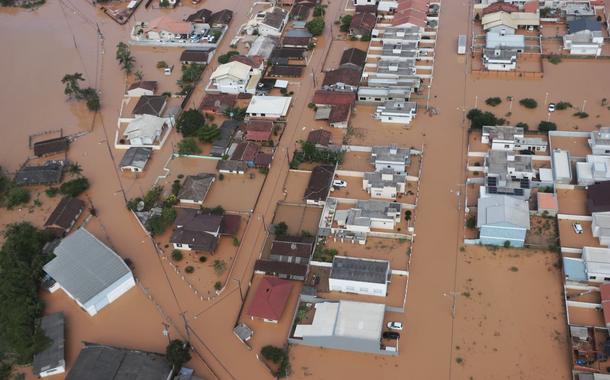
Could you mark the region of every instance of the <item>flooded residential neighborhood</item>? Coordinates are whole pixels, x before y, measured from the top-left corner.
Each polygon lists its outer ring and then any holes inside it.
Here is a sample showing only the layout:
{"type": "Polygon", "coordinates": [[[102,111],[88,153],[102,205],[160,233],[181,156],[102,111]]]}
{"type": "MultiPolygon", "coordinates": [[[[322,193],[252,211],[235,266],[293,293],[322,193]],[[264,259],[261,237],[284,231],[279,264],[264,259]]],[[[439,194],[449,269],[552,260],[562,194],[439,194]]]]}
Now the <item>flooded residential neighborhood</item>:
{"type": "Polygon", "coordinates": [[[610,379],[610,103],[609,3],[599,0],[379,0],[302,0],[271,2],[146,0],[74,1],[4,0],[0,2],[0,47],[8,53],[0,61],[0,106],[4,114],[0,161],[0,378],[7,379],[326,379],[341,377],[360,379],[610,379]]]}

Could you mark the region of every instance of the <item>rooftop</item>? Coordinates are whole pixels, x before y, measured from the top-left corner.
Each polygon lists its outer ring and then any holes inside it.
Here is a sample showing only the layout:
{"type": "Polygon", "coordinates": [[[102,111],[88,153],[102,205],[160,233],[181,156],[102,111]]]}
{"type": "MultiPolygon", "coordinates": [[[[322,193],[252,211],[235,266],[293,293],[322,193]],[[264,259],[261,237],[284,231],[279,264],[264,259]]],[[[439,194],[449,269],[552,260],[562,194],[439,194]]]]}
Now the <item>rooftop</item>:
{"type": "Polygon", "coordinates": [[[183,200],[192,200],[198,202],[202,202],[205,198],[208,192],[216,178],[215,174],[205,173],[201,173],[196,175],[190,175],[186,177],[177,196],[178,199],[183,200]]]}
{"type": "Polygon", "coordinates": [[[390,266],[389,261],[353,258],[342,256],[334,256],[330,277],[331,279],[375,283],[384,284],[388,282],[388,276],[390,272],[390,266]]]}
{"type": "Polygon", "coordinates": [[[303,197],[307,200],[318,201],[324,201],[327,197],[333,180],[335,167],[331,165],[319,165],[314,168],[312,172],[306,189],[303,197]]]}
{"type": "Polygon", "coordinates": [[[307,142],[310,142],[317,145],[328,146],[330,142],[332,136],[331,132],[323,129],[316,129],[318,130],[313,130],[309,132],[307,139],[307,142]]]}
{"type": "Polygon", "coordinates": [[[394,145],[387,146],[377,146],[372,148],[371,155],[373,162],[381,161],[396,162],[405,163],[403,164],[408,165],[410,161],[410,153],[411,153],[409,148],[401,148],[394,145]]]}
{"type": "Polygon", "coordinates": [[[529,205],[527,201],[515,198],[505,195],[495,195],[483,198],[479,198],[478,203],[478,208],[477,227],[490,226],[513,227],[529,229],[530,225],[529,205]]]}
{"type": "Polygon", "coordinates": [[[135,167],[143,170],[152,153],[152,148],[136,147],[130,147],[125,153],[122,158],[119,165],[121,168],[130,167],[135,167]]]}
{"type": "Polygon", "coordinates": [[[25,166],[18,171],[15,176],[15,183],[20,186],[26,186],[44,184],[51,184],[60,182],[62,177],[64,166],[59,163],[48,163],[38,166],[25,166]]]}
{"type": "Polygon", "coordinates": [[[600,212],[610,212],[610,181],[606,181],[591,185],[587,187],[587,210],[589,213],[600,212]]]}
{"type": "Polygon", "coordinates": [[[59,137],[55,138],[36,142],[33,146],[34,153],[37,157],[66,151],[69,145],[69,141],[67,137],[59,137]]]}
{"type": "Polygon", "coordinates": [[[64,320],[64,316],[62,312],[57,312],[45,316],[40,320],[40,325],[45,335],[50,341],[50,345],[40,352],[34,355],[32,365],[33,374],[38,375],[42,372],[52,369],[65,366],[64,351],[64,346],[65,342],[64,337],[65,324],[64,320]]]}
{"type": "Polygon", "coordinates": [[[44,225],[46,227],[59,227],[65,230],[69,229],[72,225],[74,221],[81,213],[85,207],[85,202],[77,198],[67,197],[63,197],[59,203],[48,218],[44,225]]]}
{"type": "Polygon", "coordinates": [[[160,116],[166,103],[166,97],[162,95],[145,95],[141,96],[132,111],[133,115],[149,115],[160,116]]]}
{"type": "Polygon", "coordinates": [[[596,16],[589,16],[585,17],[578,17],[571,19],[573,20],[568,20],[568,30],[570,34],[579,32],[587,30],[593,32],[597,31],[601,31],[602,27],[600,22],[597,20],[596,16]]]}
{"type": "Polygon", "coordinates": [[[334,105],[350,105],[354,103],[356,96],[353,92],[339,92],[323,90],[317,90],[314,95],[313,99],[313,103],[317,104],[334,105]]]}
{"type": "Polygon", "coordinates": [[[291,102],[292,97],[276,96],[253,96],[247,108],[247,114],[270,114],[286,116],[291,102]]]}
{"type": "Polygon", "coordinates": [[[180,62],[193,62],[198,63],[207,64],[209,59],[209,51],[201,50],[184,50],[180,56],[180,62]]]}
{"type": "Polygon", "coordinates": [[[222,215],[216,215],[204,210],[188,208],[176,208],[177,215],[175,221],[175,225],[183,228],[187,230],[214,233],[219,233],[220,228],[223,217],[222,215]]]}
{"type": "Polygon", "coordinates": [[[353,69],[348,67],[340,67],[340,68],[326,72],[324,77],[323,86],[332,86],[338,83],[341,83],[353,86],[357,86],[359,84],[361,76],[359,71],[353,69]]]}
{"type": "Polygon", "coordinates": [[[309,258],[312,252],[315,238],[311,237],[307,237],[279,236],[272,242],[270,254],[273,255],[287,256],[309,258]]]}
{"type": "Polygon", "coordinates": [[[342,56],[341,55],[340,65],[350,64],[358,66],[362,68],[365,63],[367,54],[365,51],[355,48],[350,48],[343,51],[342,56]]]}
{"type": "Polygon", "coordinates": [[[289,281],[267,276],[262,278],[251,302],[247,313],[251,316],[273,321],[278,321],[280,320],[293,287],[293,284],[289,281]]]}
{"type": "Polygon", "coordinates": [[[299,264],[293,263],[276,261],[268,260],[257,260],[255,263],[254,270],[257,271],[272,274],[296,276],[303,276],[303,277],[307,274],[308,266],[303,264],[299,264]]]}

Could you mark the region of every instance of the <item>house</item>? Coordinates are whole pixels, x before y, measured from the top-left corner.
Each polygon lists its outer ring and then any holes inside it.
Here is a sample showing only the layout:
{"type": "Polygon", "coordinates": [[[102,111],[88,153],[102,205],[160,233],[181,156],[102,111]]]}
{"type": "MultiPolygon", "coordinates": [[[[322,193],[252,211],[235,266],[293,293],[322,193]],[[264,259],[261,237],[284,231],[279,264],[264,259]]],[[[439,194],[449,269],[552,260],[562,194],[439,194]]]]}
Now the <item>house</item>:
{"type": "Polygon", "coordinates": [[[33,146],[34,155],[38,157],[42,157],[59,153],[66,152],[68,149],[70,141],[67,137],[59,137],[56,138],[35,142],[33,146]]]}
{"type": "Polygon", "coordinates": [[[306,67],[305,65],[291,65],[273,64],[267,74],[270,77],[286,77],[299,78],[303,76],[303,73],[306,67]]]}
{"type": "Polygon", "coordinates": [[[215,71],[211,74],[209,83],[205,91],[215,91],[223,93],[232,94],[246,93],[253,94],[256,92],[256,87],[261,77],[260,71],[238,61],[233,61],[228,63],[219,65],[215,71]]]}
{"type": "MultiPolygon", "coordinates": [[[[308,4],[296,4],[294,5],[293,5],[290,11],[290,19],[293,20],[293,24],[294,26],[294,22],[303,22],[303,21],[308,19],[309,16],[313,7],[312,5],[308,4]]],[[[303,29],[304,27],[300,28],[303,29]]]]}
{"type": "Polygon", "coordinates": [[[347,128],[347,126],[351,112],[351,108],[355,100],[356,95],[352,92],[339,92],[324,90],[319,90],[315,92],[312,102],[316,105],[316,109],[315,120],[327,120],[332,127],[339,128],[347,128]]]}
{"type": "Polygon", "coordinates": [[[592,214],[592,235],[599,239],[600,245],[610,246],[610,212],[596,212],[592,214]]]}
{"type": "Polygon", "coordinates": [[[160,117],[166,105],[166,96],[162,95],[142,95],[139,99],[132,111],[133,116],[150,115],[160,117]]]}
{"type": "Polygon", "coordinates": [[[556,183],[563,184],[567,184],[571,183],[572,179],[572,170],[570,162],[570,157],[569,152],[564,150],[558,149],[554,149],[551,156],[551,160],[553,173],[553,178],[556,183]]]}
{"type": "Polygon", "coordinates": [[[121,171],[142,172],[146,166],[147,163],[152,153],[152,149],[143,147],[130,147],[125,153],[122,158],[119,165],[121,171]]]}
{"type": "Polygon", "coordinates": [[[176,208],[177,216],[175,222],[175,228],[170,239],[174,249],[190,251],[192,250],[196,251],[213,253],[216,249],[221,232],[222,215],[217,215],[205,210],[181,208],[176,208]]]}
{"type": "Polygon", "coordinates": [[[365,51],[355,48],[350,48],[343,51],[340,62],[340,67],[350,67],[361,71],[364,67],[366,60],[367,53],[365,51]]]}
{"type": "Polygon", "coordinates": [[[154,145],[158,146],[160,143],[161,137],[168,128],[167,119],[148,114],[137,115],[132,121],[130,121],[124,131],[120,142],[124,145],[128,145],[132,147],[151,147],[154,145]]]}
{"type": "Polygon", "coordinates": [[[226,9],[224,9],[217,12],[213,13],[210,17],[208,24],[210,24],[210,26],[215,27],[225,26],[229,25],[232,19],[233,15],[233,11],[226,9]]]}
{"type": "Polygon", "coordinates": [[[285,262],[305,265],[309,263],[315,244],[315,237],[293,236],[286,236],[277,236],[273,242],[272,241],[269,259],[278,262],[285,262]]]}
{"type": "Polygon", "coordinates": [[[187,49],[182,52],[180,56],[180,61],[183,65],[190,64],[196,64],[205,65],[209,64],[212,55],[210,50],[195,50],[187,49]]]}
{"type": "Polygon", "coordinates": [[[255,160],[260,149],[260,146],[256,143],[248,141],[246,142],[242,142],[237,145],[230,159],[232,160],[245,162],[249,167],[255,167],[255,160]]]}
{"type": "Polygon", "coordinates": [[[249,50],[247,54],[248,57],[256,56],[260,56],[264,59],[269,59],[273,50],[279,43],[279,39],[276,37],[259,35],[252,43],[249,50]]]}
{"type": "Polygon", "coordinates": [[[286,32],[282,40],[282,46],[289,48],[308,48],[311,42],[313,36],[310,32],[306,30],[296,29],[291,29],[286,32]]]}
{"type": "Polygon", "coordinates": [[[587,210],[589,214],[603,212],[610,212],[610,181],[607,181],[596,184],[588,186],[586,190],[587,192],[587,210]]]}
{"type": "Polygon", "coordinates": [[[313,303],[314,310],[313,321],[309,322],[302,321],[297,323],[293,333],[288,341],[293,344],[301,344],[309,346],[376,354],[383,354],[390,353],[380,346],[382,332],[384,328],[385,304],[380,304],[341,300],[339,301],[324,301],[313,303]]]}
{"type": "Polygon", "coordinates": [[[203,8],[189,15],[185,20],[185,21],[193,23],[209,23],[213,12],[210,10],[203,8]]]}
{"type": "Polygon", "coordinates": [[[287,279],[291,280],[304,281],[307,275],[308,265],[285,262],[282,262],[270,260],[258,259],[255,263],[254,269],[255,273],[275,276],[281,279],[287,279]]]}
{"type": "Polygon", "coordinates": [[[485,180],[485,187],[481,187],[481,194],[504,194],[523,199],[529,199],[531,186],[531,182],[537,174],[532,164],[532,158],[528,155],[516,155],[511,152],[496,150],[492,150],[487,155],[484,162],[485,180]]]}
{"type": "Polygon", "coordinates": [[[534,138],[530,137],[525,137],[523,128],[511,126],[482,126],[482,133],[481,142],[490,145],[492,150],[516,151],[525,150],[532,152],[544,152],[547,150],[548,142],[544,139],[538,137],[534,138]]]}
{"type": "Polygon", "coordinates": [[[519,12],[519,7],[511,2],[503,1],[495,1],[482,9],[481,15],[492,14],[498,12],[503,12],[508,13],[519,12]]]}
{"type": "Polygon", "coordinates": [[[569,54],[580,55],[590,55],[597,56],[601,55],[604,40],[601,23],[597,20],[597,16],[593,16],[575,17],[568,21],[568,34],[563,36],[563,50],[569,50],[569,54]]]}
{"type": "Polygon", "coordinates": [[[203,173],[195,175],[187,175],[177,195],[177,198],[181,204],[195,204],[202,205],[212,185],[216,178],[215,174],[203,173]]]}
{"type": "Polygon", "coordinates": [[[386,146],[381,146],[373,147],[371,153],[371,161],[375,167],[375,171],[380,171],[386,168],[392,169],[395,173],[400,174],[405,173],[405,169],[410,163],[410,156],[411,152],[409,148],[400,148],[394,145],[390,145],[386,146]]]}
{"type": "Polygon", "coordinates": [[[85,202],[79,199],[66,196],[67,197],[62,198],[44,224],[45,230],[50,231],[56,236],[62,237],[69,232],[80,216],[85,208],[85,202]]]}
{"type": "Polygon", "coordinates": [[[547,215],[553,217],[555,217],[558,211],[558,203],[557,196],[552,193],[546,193],[539,191],[537,193],[537,209],[539,214],[543,215],[547,215]]]}
{"type": "Polygon", "coordinates": [[[510,71],[516,69],[517,62],[518,50],[510,48],[501,48],[491,49],[483,48],[483,62],[486,69],[490,71],[510,71]]]}
{"type": "Polygon", "coordinates": [[[48,161],[42,165],[36,166],[25,166],[18,170],[14,179],[16,185],[21,186],[48,185],[55,184],[61,182],[63,176],[64,166],[64,162],[58,162],[48,161]]]}
{"type": "Polygon", "coordinates": [[[326,72],[322,86],[323,90],[340,91],[347,91],[356,92],[360,81],[360,71],[358,71],[348,67],[340,67],[340,68],[326,72]]]}
{"type": "Polygon", "coordinates": [[[264,120],[250,120],[245,123],[246,135],[246,140],[251,141],[266,141],[271,140],[274,126],[272,121],[264,120]]]}
{"type": "Polygon", "coordinates": [[[48,290],[52,292],[61,289],[92,317],[102,309],[112,303],[135,285],[135,281],[131,271],[122,258],[107,246],[86,230],[81,228],[64,238],[54,250],[55,257],[42,268],[56,283],[48,290]]]}
{"type": "Polygon", "coordinates": [[[427,16],[428,6],[426,2],[416,0],[412,1],[407,0],[398,2],[398,5],[395,10],[391,23],[392,26],[397,27],[414,26],[420,28],[422,31],[427,25],[427,16]]]}
{"type": "Polygon", "coordinates": [[[563,269],[565,276],[565,282],[586,282],[587,278],[584,261],[580,259],[568,257],[563,257],[563,269]]]}
{"type": "Polygon", "coordinates": [[[353,16],[350,24],[349,31],[350,35],[357,38],[361,38],[366,36],[370,37],[373,30],[376,24],[377,18],[375,14],[366,12],[367,13],[357,13],[353,16]]]}
{"type": "Polygon", "coordinates": [[[212,147],[210,155],[217,157],[223,157],[227,152],[231,144],[232,139],[235,133],[243,124],[243,122],[235,120],[225,120],[219,128],[220,134],[218,138],[212,143],[212,147]]]}
{"type": "Polygon", "coordinates": [[[372,198],[395,199],[405,192],[407,174],[396,174],[392,168],[384,168],[379,171],[364,173],[363,182],[363,188],[372,198]]]}
{"type": "Polygon", "coordinates": [[[344,256],[334,256],[332,266],[329,278],[329,290],[348,293],[352,293],[385,297],[387,294],[387,290],[390,274],[390,261],[346,257],[344,256]]]}
{"type": "Polygon", "coordinates": [[[309,132],[308,136],[306,141],[315,145],[315,147],[321,149],[328,148],[329,143],[330,145],[332,135],[329,131],[322,129],[317,129],[309,132]]]}
{"type": "Polygon", "coordinates": [[[49,341],[48,346],[38,353],[34,354],[32,365],[32,371],[35,376],[44,377],[65,373],[65,327],[64,316],[62,312],[56,312],[42,317],[40,321],[40,327],[49,341]]]}
{"type": "Polygon", "coordinates": [[[259,168],[264,168],[269,169],[271,166],[273,159],[273,154],[271,153],[266,153],[259,151],[256,156],[254,162],[254,167],[259,168]]]}
{"type": "Polygon", "coordinates": [[[307,187],[304,194],[304,198],[307,204],[316,205],[324,205],[325,202],[330,190],[334,176],[335,167],[331,165],[318,165],[312,170],[307,187]]]}
{"type": "Polygon", "coordinates": [[[214,114],[218,115],[222,115],[226,109],[231,108],[235,106],[237,100],[237,96],[235,95],[223,93],[219,93],[215,94],[206,94],[203,99],[201,103],[199,108],[202,112],[214,114]]]}
{"type": "Polygon", "coordinates": [[[477,220],[477,226],[480,230],[480,234],[479,241],[483,244],[502,246],[509,242],[512,247],[523,247],[527,231],[530,227],[529,208],[527,201],[504,195],[494,195],[481,198],[478,199],[477,220]]]}
{"type": "Polygon", "coordinates": [[[162,16],[147,22],[139,22],[133,27],[131,35],[132,39],[139,40],[145,39],[154,41],[167,42],[186,39],[194,30],[193,23],[184,21],[176,20],[168,16],[162,16]]]}
{"type": "Polygon", "coordinates": [[[610,155],[610,127],[604,127],[599,129],[599,131],[594,131],[590,133],[590,138],[588,139],[588,143],[594,155],[610,155]]]}
{"type": "Polygon", "coordinates": [[[216,168],[220,173],[235,174],[244,174],[248,167],[246,163],[242,161],[228,160],[219,160],[216,168]]]}
{"type": "Polygon", "coordinates": [[[120,348],[92,343],[85,343],[71,369],[66,377],[66,380],[115,380],[139,378],[150,380],[167,380],[172,372],[172,368],[164,356],[156,353],[120,348]]]}
{"type": "Polygon", "coordinates": [[[582,259],[584,263],[588,282],[606,282],[610,281],[610,249],[606,248],[588,247],[583,247],[582,252],[582,259]]]}
{"type": "Polygon", "coordinates": [[[293,288],[293,284],[287,280],[265,276],[260,281],[257,288],[248,310],[248,314],[252,319],[257,318],[264,320],[265,322],[278,323],[281,318],[293,288]]]}
{"type": "Polygon", "coordinates": [[[390,230],[394,230],[399,223],[400,225],[401,206],[399,203],[376,200],[358,200],[354,208],[346,210],[337,210],[335,213],[335,221],[340,229],[346,230],[355,233],[367,234],[373,229],[390,230]]]}
{"type": "Polygon", "coordinates": [[[407,102],[411,96],[412,90],[410,87],[378,87],[360,86],[358,89],[358,102],[364,104],[382,104],[388,101],[398,101],[407,102]]]}
{"type": "Polygon", "coordinates": [[[484,14],[481,19],[481,23],[485,31],[498,32],[501,34],[514,34],[518,28],[529,28],[527,29],[537,28],[540,24],[540,18],[538,14],[525,12],[507,12],[503,10],[484,14]]]}
{"type": "Polygon", "coordinates": [[[496,32],[489,31],[486,35],[486,39],[485,48],[490,49],[501,49],[505,48],[512,49],[516,49],[518,53],[522,53],[525,49],[525,35],[509,34],[503,34],[496,32]]]}
{"type": "Polygon", "coordinates": [[[279,7],[272,6],[256,14],[254,18],[248,21],[245,27],[246,33],[251,34],[257,33],[262,36],[280,36],[288,20],[289,12],[279,7]]]}
{"type": "Polygon", "coordinates": [[[586,155],[586,162],[576,162],[576,168],[578,183],[579,185],[584,186],[592,185],[597,182],[610,181],[610,156],[606,156],[586,155]]]}
{"type": "Polygon", "coordinates": [[[384,123],[410,124],[416,114],[417,108],[417,103],[392,100],[390,101],[386,101],[382,106],[378,106],[375,111],[374,118],[384,123]]]}
{"type": "Polygon", "coordinates": [[[292,98],[283,96],[253,96],[246,110],[246,115],[250,118],[280,119],[285,117],[288,112],[292,98]]]}
{"type": "Polygon", "coordinates": [[[128,87],[127,92],[127,96],[132,97],[152,96],[156,93],[158,86],[157,81],[138,81],[133,83],[128,87]]]}
{"type": "Polygon", "coordinates": [[[273,51],[270,57],[273,64],[277,64],[278,63],[283,64],[287,64],[289,60],[304,60],[307,50],[306,48],[286,47],[276,47],[273,51]]]}
{"type": "Polygon", "coordinates": [[[239,55],[234,55],[230,57],[229,62],[233,62],[236,61],[245,64],[249,66],[253,69],[260,70],[262,71],[264,67],[264,61],[263,57],[257,56],[249,56],[238,54],[239,55]]]}

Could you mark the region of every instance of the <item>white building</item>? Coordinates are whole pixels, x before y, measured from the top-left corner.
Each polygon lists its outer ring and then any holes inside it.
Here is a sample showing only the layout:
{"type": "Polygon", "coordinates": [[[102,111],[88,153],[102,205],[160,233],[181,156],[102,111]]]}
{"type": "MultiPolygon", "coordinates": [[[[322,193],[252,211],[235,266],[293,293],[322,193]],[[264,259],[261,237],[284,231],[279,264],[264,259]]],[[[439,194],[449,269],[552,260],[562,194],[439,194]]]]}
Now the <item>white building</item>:
{"type": "Polygon", "coordinates": [[[605,282],[610,281],[610,249],[605,248],[583,247],[582,258],[585,264],[585,268],[587,275],[588,281],[595,282],[605,282]]]}
{"type": "Polygon", "coordinates": [[[374,118],[384,123],[410,124],[416,114],[417,106],[416,102],[392,101],[386,101],[383,106],[378,106],[374,115],[374,118]]]}
{"type": "Polygon", "coordinates": [[[600,240],[600,245],[610,246],[610,212],[598,212],[592,214],[592,235],[600,240]]]}
{"type": "Polygon", "coordinates": [[[92,317],[102,309],[117,299],[135,285],[135,281],[131,271],[122,258],[86,230],[81,228],[63,239],[54,251],[56,257],[44,266],[43,270],[56,282],[50,289],[51,293],[61,289],[92,317]]]}
{"type": "Polygon", "coordinates": [[[552,158],[552,163],[553,175],[555,183],[565,184],[569,184],[572,179],[572,172],[569,153],[567,151],[559,149],[555,149],[552,153],[551,160],[552,158]]]}
{"type": "Polygon", "coordinates": [[[372,198],[391,199],[395,199],[400,195],[405,193],[406,181],[407,174],[397,174],[389,167],[377,172],[364,173],[363,182],[363,190],[367,191],[372,198]]]}
{"type": "Polygon", "coordinates": [[[587,155],[585,162],[576,162],[576,169],[578,184],[582,186],[586,186],[591,185],[597,182],[610,181],[610,156],[587,155]]]}
{"type": "Polygon", "coordinates": [[[504,34],[490,31],[486,35],[486,49],[502,49],[506,48],[511,49],[515,49],[519,52],[523,52],[525,48],[525,35],[509,34],[504,34]]]}
{"type": "Polygon", "coordinates": [[[218,66],[216,70],[211,74],[210,81],[205,91],[233,94],[246,93],[255,94],[257,85],[261,77],[261,73],[259,69],[254,69],[250,66],[237,61],[232,61],[218,66]]]}
{"type": "Polygon", "coordinates": [[[492,71],[510,71],[516,69],[517,59],[518,50],[510,48],[501,48],[489,49],[485,48],[483,51],[483,62],[486,69],[492,71]]]}
{"type": "Polygon", "coordinates": [[[335,256],[333,262],[329,278],[329,290],[348,293],[353,293],[365,295],[386,296],[390,273],[390,266],[389,261],[381,260],[364,259],[341,256],[335,256]]]}
{"type": "Polygon", "coordinates": [[[590,133],[590,137],[588,143],[594,155],[610,155],[610,127],[603,127],[598,131],[594,131],[590,133]]]}
{"type": "Polygon", "coordinates": [[[262,36],[280,36],[288,20],[289,12],[279,7],[272,6],[256,14],[254,18],[248,21],[245,27],[246,33],[251,34],[257,33],[262,36]]]}
{"type": "Polygon", "coordinates": [[[544,152],[547,150],[548,142],[540,137],[533,138],[524,136],[524,131],[522,127],[506,126],[483,126],[481,141],[482,143],[491,145],[491,150],[500,150],[509,151],[528,150],[532,152],[544,152]]]}
{"type": "Polygon", "coordinates": [[[162,134],[168,127],[167,119],[165,118],[145,114],[137,116],[131,121],[128,123],[127,127],[123,133],[123,139],[125,140],[125,144],[134,147],[150,147],[158,144],[162,134]]]}
{"type": "Polygon", "coordinates": [[[131,37],[134,40],[164,41],[168,42],[180,40],[185,40],[194,30],[194,25],[189,22],[174,19],[168,16],[162,16],[147,22],[142,22],[136,23],[132,30],[131,37]]]}
{"type": "Polygon", "coordinates": [[[292,97],[276,96],[253,96],[246,110],[246,115],[251,118],[257,118],[278,119],[283,118],[287,115],[292,97]]]}
{"type": "Polygon", "coordinates": [[[400,222],[401,210],[401,205],[398,203],[375,200],[358,200],[356,206],[348,210],[336,210],[334,218],[337,223],[338,228],[355,233],[368,233],[373,229],[390,230],[394,230],[400,222]]]}
{"type": "Polygon", "coordinates": [[[406,171],[406,167],[410,164],[410,148],[400,148],[393,145],[373,147],[371,153],[372,162],[375,167],[375,171],[381,171],[382,169],[389,168],[398,174],[404,173],[406,171]]]}
{"type": "Polygon", "coordinates": [[[590,55],[597,56],[601,55],[604,38],[602,32],[602,28],[601,24],[594,15],[583,17],[574,17],[570,20],[568,20],[568,34],[564,35],[563,40],[563,50],[569,50],[570,54],[579,55],[590,55]]]}

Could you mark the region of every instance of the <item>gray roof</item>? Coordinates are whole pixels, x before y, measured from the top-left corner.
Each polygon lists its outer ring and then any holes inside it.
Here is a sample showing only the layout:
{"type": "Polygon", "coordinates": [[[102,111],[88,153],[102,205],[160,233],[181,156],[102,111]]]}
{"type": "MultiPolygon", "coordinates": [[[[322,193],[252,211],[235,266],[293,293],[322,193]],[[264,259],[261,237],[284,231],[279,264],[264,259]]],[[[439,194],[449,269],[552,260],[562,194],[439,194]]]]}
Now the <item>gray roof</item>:
{"type": "Polygon", "coordinates": [[[407,58],[411,58],[415,59],[417,55],[417,44],[408,42],[408,43],[387,44],[387,43],[383,44],[381,56],[385,56],[398,57],[407,58]]]}
{"type": "Polygon", "coordinates": [[[247,169],[247,163],[243,161],[231,160],[219,160],[216,169],[220,171],[238,171],[245,172],[247,169]]]}
{"type": "Polygon", "coordinates": [[[212,145],[211,156],[222,156],[231,143],[233,135],[236,131],[243,123],[242,121],[234,120],[225,120],[219,128],[220,133],[219,137],[215,140],[212,145]]]}
{"type": "Polygon", "coordinates": [[[253,334],[253,332],[245,323],[241,323],[234,327],[233,332],[238,336],[240,340],[245,341],[251,338],[253,334]]]}
{"type": "Polygon", "coordinates": [[[509,126],[483,126],[482,129],[483,134],[488,134],[490,139],[510,140],[514,140],[516,136],[523,136],[525,130],[521,127],[509,126]]]}
{"type": "Polygon", "coordinates": [[[94,297],[109,286],[130,272],[124,261],[112,250],[85,229],[81,228],[62,240],[54,251],[56,257],[43,267],[44,271],[59,283],[66,292],[83,304],[85,304],[94,297]]]}
{"type": "Polygon", "coordinates": [[[40,352],[34,355],[32,364],[33,374],[38,375],[42,372],[47,370],[65,366],[64,351],[64,316],[62,312],[57,312],[43,317],[41,320],[41,327],[47,338],[49,338],[51,342],[47,348],[40,352]]]}
{"type": "Polygon", "coordinates": [[[507,48],[497,48],[493,49],[489,48],[483,48],[483,56],[485,61],[508,61],[515,60],[518,52],[517,49],[507,48]]]}
{"type": "Polygon", "coordinates": [[[214,215],[207,211],[190,208],[176,208],[177,216],[174,225],[183,227],[188,230],[199,231],[203,231],[213,233],[217,233],[220,229],[223,217],[222,215],[214,215]]]}
{"type": "Polygon", "coordinates": [[[199,202],[204,200],[211,186],[215,179],[215,174],[203,173],[199,173],[201,174],[186,177],[180,191],[177,196],[178,199],[183,200],[191,200],[199,202]]]}
{"type": "Polygon", "coordinates": [[[160,116],[163,109],[166,103],[166,96],[162,95],[156,95],[148,96],[150,95],[145,95],[140,97],[134,108],[132,112],[135,115],[140,115],[145,114],[157,116],[160,116]]]}
{"type": "Polygon", "coordinates": [[[356,258],[352,258],[340,256],[335,256],[333,260],[330,276],[331,279],[335,279],[373,283],[378,283],[383,284],[387,282],[390,266],[389,261],[381,260],[375,260],[356,258]]]}
{"type": "Polygon", "coordinates": [[[152,148],[136,147],[130,147],[125,153],[120,163],[120,168],[131,167],[135,167],[143,170],[152,153],[152,148]]]}
{"type": "Polygon", "coordinates": [[[309,31],[302,29],[290,29],[292,30],[288,30],[285,34],[286,37],[304,37],[308,38],[313,36],[312,35],[309,31]]]}
{"type": "Polygon", "coordinates": [[[485,163],[488,169],[488,173],[498,175],[502,177],[508,177],[508,167],[513,168],[517,171],[522,172],[533,172],[532,160],[531,156],[521,155],[515,155],[510,152],[504,151],[493,150],[489,152],[485,163]]]}
{"type": "Polygon", "coordinates": [[[283,27],[283,23],[289,13],[283,9],[278,7],[274,7],[271,12],[266,12],[263,21],[263,23],[272,27],[276,29],[280,29],[283,27]]]}
{"type": "Polygon", "coordinates": [[[166,380],[171,370],[171,367],[163,355],[143,351],[131,350],[109,346],[94,344],[86,344],[84,348],[80,351],[79,355],[73,367],[66,377],[66,380],[166,380]]]}
{"type": "Polygon", "coordinates": [[[407,174],[396,174],[393,169],[389,168],[385,168],[380,171],[364,173],[364,179],[368,181],[369,185],[373,187],[397,187],[399,184],[407,182],[406,181],[407,174]]]}
{"type": "Polygon", "coordinates": [[[404,75],[408,76],[416,74],[415,61],[397,61],[379,60],[377,67],[377,73],[388,74],[394,74],[398,76],[404,75]]]}
{"type": "Polygon", "coordinates": [[[404,162],[407,166],[410,162],[410,148],[401,148],[396,146],[390,145],[388,146],[383,146],[373,147],[371,153],[372,158],[374,162],[379,161],[404,162]]]}
{"type": "Polygon", "coordinates": [[[374,218],[386,218],[389,213],[400,212],[401,208],[401,204],[394,202],[390,202],[379,200],[358,200],[355,208],[362,210],[362,216],[374,218]]]}
{"type": "Polygon", "coordinates": [[[51,184],[60,182],[63,174],[63,165],[58,163],[51,163],[40,166],[28,166],[24,167],[17,172],[15,176],[15,183],[19,186],[23,186],[45,184],[51,184]]]}
{"type": "Polygon", "coordinates": [[[568,22],[568,30],[570,34],[586,30],[588,30],[592,32],[597,31],[601,31],[601,24],[595,16],[589,16],[587,17],[577,17],[569,21],[568,22]]]}
{"type": "Polygon", "coordinates": [[[494,226],[517,227],[530,229],[530,219],[528,201],[522,200],[505,195],[496,195],[483,198],[479,198],[478,203],[477,225],[479,228],[483,226],[494,226]]]}

